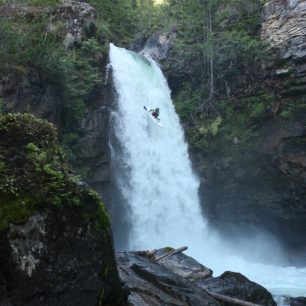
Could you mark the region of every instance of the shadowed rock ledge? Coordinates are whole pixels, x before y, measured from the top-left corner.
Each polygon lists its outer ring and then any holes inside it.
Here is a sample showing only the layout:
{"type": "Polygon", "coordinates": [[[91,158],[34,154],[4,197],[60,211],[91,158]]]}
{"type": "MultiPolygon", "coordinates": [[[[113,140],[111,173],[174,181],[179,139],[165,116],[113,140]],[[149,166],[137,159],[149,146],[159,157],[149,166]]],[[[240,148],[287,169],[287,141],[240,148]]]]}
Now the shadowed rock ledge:
{"type": "Polygon", "coordinates": [[[218,277],[213,277],[211,270],[202,265],[192,258],[184,254],[177,254],[157,261],[155,259],[169,251],[169,248],[159,249],[155,254],[148,257],[146,252],[122,252],[117,254],[117,258],[120,280],[125,283],[125,288],[128,293],[128,302],[130,306],[185,305],[238,305],[226,302],[216,298],[217,294],[233,298],[239,299],[250,303],[271,306],[276,305],[270,293],[263,287],[249,280],[241,274],[232,272],[226,272],[218,277]]]}

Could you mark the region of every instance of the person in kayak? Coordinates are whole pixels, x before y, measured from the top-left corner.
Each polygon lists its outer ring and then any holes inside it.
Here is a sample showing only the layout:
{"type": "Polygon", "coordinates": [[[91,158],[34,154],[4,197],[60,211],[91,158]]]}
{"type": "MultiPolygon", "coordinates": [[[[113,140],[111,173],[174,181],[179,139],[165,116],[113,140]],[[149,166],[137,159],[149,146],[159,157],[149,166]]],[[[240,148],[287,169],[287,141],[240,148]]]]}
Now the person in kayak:
{"type": "Polygon", "coordinates": [[[158,107],[155,109],[150,109],[149,112],[151,112],[152,115],[155,119],[160,120],[158,117],[159,117],[159,108],[158,107]]]}

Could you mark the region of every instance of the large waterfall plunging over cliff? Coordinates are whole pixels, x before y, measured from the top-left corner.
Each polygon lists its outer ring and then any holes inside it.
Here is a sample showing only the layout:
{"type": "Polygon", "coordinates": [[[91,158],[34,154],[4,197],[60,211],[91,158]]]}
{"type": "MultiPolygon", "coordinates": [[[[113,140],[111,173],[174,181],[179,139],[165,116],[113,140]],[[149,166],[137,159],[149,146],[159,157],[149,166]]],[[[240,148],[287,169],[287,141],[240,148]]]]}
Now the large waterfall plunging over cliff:
{"type": "MultiPolygon", "coordinates": [[[[111,45],[110,55],[114,84],[116,88],[118,105],[116,110],[113,114],[113,125],[120,147],[115,154],[120,156],[116,160],[121,171],[118,181],[118,187],[124,202],[127,206],[131,228],[129,236],[129,249],[149,249],[167,246],[179,247],[185,245],[189,246],[189,254],[218,273],[227,270],[238,271],[268,288],[275,293],[298,295],[306,295],[306,270],[290,267],[284,268],[259,264],[251,264],[235,255],[243,252],[235,245],[234,250],[227,245],[208,229],[201,211],[198,198],[198,179],[193,175],[182,128],[170,97],[170,91],[162,72],[153,60],[111,45]],[[164,127],[157,126],[148,116],[143,106],[153,107],[159,107],[161,112],[160,117],[164,127]]],[[[250,253],[256,253],[256,248],[261,249],[270,247],[260,239],[250,244],[250,253]]],[[[271,255],[276,259],[276,247],[271,247],[271,255]]]]}
{"type": "Polygon", "coordinates": [[[122,146],[122,158],[126,167],[128,179],[119,186],[125,200],[131,209],[132,230],[130,235],[131,247],[140,249],[170,245],[179,246],[186,243],[204,233],[204,224],[197,196],[198,182],[192,172],[187,150],[187,146],[184,140],[183,132],[171,101],[170,94],[166,81],[159,68],[154,62],[133,53],[111,46],[111,60],[115,84],[118,94],[118,115],[121,119],[116,121],[116,133],[120,139],[122,146]],[[160,107],[160,118],[164,127],[157,126],[149,117],[143,106],[160,107]]]}

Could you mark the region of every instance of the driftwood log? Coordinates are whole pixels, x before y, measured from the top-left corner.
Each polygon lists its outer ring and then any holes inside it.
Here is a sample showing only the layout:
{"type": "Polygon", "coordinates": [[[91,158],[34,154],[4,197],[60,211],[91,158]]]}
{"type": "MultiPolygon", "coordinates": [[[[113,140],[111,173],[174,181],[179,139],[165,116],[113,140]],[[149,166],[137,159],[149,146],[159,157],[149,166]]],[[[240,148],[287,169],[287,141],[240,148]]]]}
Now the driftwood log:
{"type": "MultiPolygon", "coordinates": [[[[227,296],[209,291],[207,291],[209,295],[210,295],[216,299],[217,299],[221,301],[233,304],[235,304],[243,306],[262,306],[260,305],[249,302],[239,299],[227,296]]],[[[156,261],[160,261],[160,260],[184,251],[188,249],[187,245],[183,247],[179,248],[169,252],[159,257],[155,258],[156,261]]]]}
{"type": "Polygon", "coordinates": [[[221,301],[229,303],[234,304],[245,306],[261,306],[263,305],[256,304],[242,300],[235,298],[227,296],[220,294],[214,293],[210,291],[207,291],[209,295],[210,295],[216,299],[220,300],[221,301]]]}
{"type": "Polygon", "coordinates": [[[176,254],[179,253],[180,253],[188,249],[188,248],[189,247],[186,246],[182,247],[178,249],[171,251],[163,255],[156,258],[155,259],[156,261],[160,261],[160,260],[176,254]]]}

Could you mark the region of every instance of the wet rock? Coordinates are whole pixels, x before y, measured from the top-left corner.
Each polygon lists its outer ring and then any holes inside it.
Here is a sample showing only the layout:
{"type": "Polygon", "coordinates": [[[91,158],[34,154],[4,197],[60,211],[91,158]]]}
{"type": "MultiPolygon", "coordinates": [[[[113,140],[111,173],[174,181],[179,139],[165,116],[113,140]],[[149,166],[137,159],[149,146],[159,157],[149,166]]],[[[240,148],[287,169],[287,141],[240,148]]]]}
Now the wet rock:
{"type": "MultiPolygon", "coordinates": [[[[145,252],[123,252],[117,254],[117,259],[120,278],[129,294],[128,299],[129,303],[136,306],[149,305],[224,305],[224,302],[212,297],[209,292],[221,294],[247,301],[264,305],[276,305],[268,291],[259,285],[252,282],[239,273],[227,272],[216,278],[212,277],[212,271],[202,265],[192,258],[181,253],[156,261],[153,256],[147,257],[145,252]]],[[[155,255],[155,259],[169,251],[167,248],[158,250],[155,255]]]]}
{"type": "MultiPolygon", "coordinates": [[[[210,269],[204,266],[191,257],[187,256],[183,254],[177,254],[160,260],[159,263],[172,271],[176,274],[181,276],[193,282],[199,279],[203,279],[212,277],[213,271],[210,269]]],[[[155,257],[161,256],[169,252],[166,247],[165,249],[161,249],[157,251],[155,257]]]]}
{"type": "Polygon", "coordinates": [[[276,304],[271,295],[265,288],[251,281],[241,274],[227,271],[220,276],[215,278],[197,280],[196,283],[199,287],[213,292],[247,301],[261,305],[272,306],[276,305],[276,304]]]}
{"type": "Polygon", "coordinates": [[[289,298],[289,302],[290,306],[305,306],[306,304],[306,297],[297,297],[295,298],[289,298]]]}
{"type": "MultiPolygon", "coordinates": [[[[305,262],[304,250],[305,236],[296,233],[306,233],[305,220],[306,211],[305,200],[305,137],[304,119],[301,115],[301,119],[291,122],[273,119],[256,128],[257,136],[250,140],[250,146],[230,144],[226,148],[228,153],[212,154],[203,157],[200,153],[192,152],[193,165],[201,178],[200,195],[205,213],[211,225],[216,228],[226,237],[240,239],[243,244],[252,237],[257,239],[259,231],[278,246],[280,241],[285,250],[291,250],[287,253],[283,252],[291,264],[302,264],[301,260],[305,262]]],[[[264,258],[269,258],[269,254],[263,254],[264,258]]]]}
{"type": "Polygon", "coordinates": [[[219,303],[209,296],[205,290],[202,290],[180,275],[179,275],[162,265],[149,258],[139,256],[132,252],[124,252],[117,255],[117,259],[120,277],[122,282],[124,282],[127,290],[129,292],[128,301],[132,306],[167,305],[220,305],[219,303]]]}
{"type": "MultiPolygon", "coordinates": [[[[24,305],[38,306],[47,305],[97,305],[101,298],[115,302],[120,295],[120,284],[116,278],[116,270],[114,261],[111,257],[111,253],[106,249],[112,245],[102,236],[94,236],[92,231],[83,227],[72,214],[46,212],[36,213],[23,225],[11,225],[7,237],[10,248],[7,250],[9,257],[5,258],[0,267],[0,272],[4,269],[3,265],[9,263],[9,268],[3,282],[6,284],[5,295],[0,295],[0,306],[5,296],[15,305],[19,305],[19,301],[24,305]],[[100,296],[103,291],[105,296],[100,296]]],[[[0,292],[1,294],[1,280],[0,282],[0,292]]]]}

